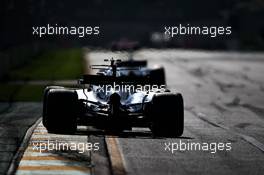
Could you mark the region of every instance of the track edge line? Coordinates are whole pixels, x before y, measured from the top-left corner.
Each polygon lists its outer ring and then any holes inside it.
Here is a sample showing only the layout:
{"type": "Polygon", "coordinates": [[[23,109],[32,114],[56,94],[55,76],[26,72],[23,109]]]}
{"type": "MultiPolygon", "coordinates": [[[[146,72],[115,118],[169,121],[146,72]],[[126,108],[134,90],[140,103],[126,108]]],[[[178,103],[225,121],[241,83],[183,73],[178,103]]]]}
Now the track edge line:
{"type": "Polygon", "coordinates": [[[19,165],[21,158],[22,158],[25,151],[28,146],[29,142],[34,130],[38,125],[41,121],[41,118],[40,118],[30,127],[29,127],[24,136],[22,141],[20,145],[17,149],[15,154],[12,159],[6,174],[11,175],[15,174],[16,171],[19,165]]]}

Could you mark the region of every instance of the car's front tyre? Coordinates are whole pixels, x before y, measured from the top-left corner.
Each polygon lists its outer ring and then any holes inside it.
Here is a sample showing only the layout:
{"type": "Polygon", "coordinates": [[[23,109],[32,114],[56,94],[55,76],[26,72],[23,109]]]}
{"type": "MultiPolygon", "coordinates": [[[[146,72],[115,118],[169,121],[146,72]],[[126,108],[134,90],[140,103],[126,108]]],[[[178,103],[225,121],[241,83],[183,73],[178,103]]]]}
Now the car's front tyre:
{"type": "Polygon", "coordinates": [[[159,67],[159,68],[152,69],[149,74],[151,82],[155,82],[156,85],[166,85],[166,80],[165,71],[163,67],[159,67]]]}
{"type": "Polygon", "coordinates": [[[181,94],[165,93],[160,93],[162,94],[157,94],[153,97],[151,106],[151,110],[150,114],[152,119],[151,125],[151,129],[155,137],[156,136],[174,137],[178,137],[183,134],[184,126],[184,109],[183,98],[181,94]]]}
{"type": "Polygon", "coordinates": [[[48,86],[44,89],[43,100],[43,105],[42,118],[42,122],[45,127],[46,127],[46,123],[47,109],[47,100],[49,91],[53,89],[64,89],[64,87],[60,86],[48,86]]]}
{"type": "Polygon", "coordinates": [[[76,132],[77,126],[78,100],[78,96],[76,91],[75,90],[65,89],[52,89],[47,93],[46,110],[46,115],[44,119],[45,127],[47,128],[48,132],[55,133],[65,134],[72,133],[76,132]]]}

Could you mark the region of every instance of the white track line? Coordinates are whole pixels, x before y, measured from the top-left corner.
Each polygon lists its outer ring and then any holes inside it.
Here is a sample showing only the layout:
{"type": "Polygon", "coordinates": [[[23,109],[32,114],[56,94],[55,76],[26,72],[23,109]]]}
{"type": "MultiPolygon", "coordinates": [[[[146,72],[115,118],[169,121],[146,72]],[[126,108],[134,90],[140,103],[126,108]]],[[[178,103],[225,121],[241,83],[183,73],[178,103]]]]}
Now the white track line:
{"type": "MultiPolygon", "coordinates": [[[[39,146],[34,147],[33,145],[34,141],[36,143],[51,141],[62,141],[66,143],[70,141],[77,143],[79,142],[72,138],[77,136],[71,136],[49,134],[43,126],[41,122],[40,122],[34,131],[30,139],[29,144],[23,155],[23,156],[19,164],[18,169],[16,173],[18,175],[24,175],[22,174],[28,175],[28,174],[32,175],[36,175],[43,174],[41,175],[56,174],[77,174],[75,175],[91,174],[92,170],[91,166],[89,166],[89,161],[80,161],[77,159],[73,160],[67,157],[54,153],[51,151],[46,150],[42,152],[39,151],[39,146]]],[[[78,136],[78,138],[87,142],[87,136],[78,136]]],[[[67,154],[66,152],[62,154],[67,154]]]]}
{"type": "Polygon", "coordinates": [[[198,113],[196,116],[202,120],[212,125],[219,127],[228,131],[240,137],[247,142],[254,146],[260,150],[264,153],[264,144],[263,144],[254,138],[250,136],[243,134],[237,132],[228,127],[221,124],[216,123],[208,120],[208,116],[207,118],[206,115],[202,113],[198,113]]]}

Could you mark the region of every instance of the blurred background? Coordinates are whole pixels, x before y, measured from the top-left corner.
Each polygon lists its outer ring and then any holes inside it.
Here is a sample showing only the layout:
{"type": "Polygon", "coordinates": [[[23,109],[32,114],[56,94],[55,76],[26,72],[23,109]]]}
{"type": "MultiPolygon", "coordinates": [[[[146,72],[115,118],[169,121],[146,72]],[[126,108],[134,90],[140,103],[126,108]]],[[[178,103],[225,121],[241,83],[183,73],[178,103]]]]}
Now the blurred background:
{"type": "Polygon", "coordinates": [[[76,1],[68,0],[59,0],[55,1],[41,0],[37,1],[29,0],[20,1],[18,0],[2,0],[0,3],[0,18],[1,22],[0,33],[0,101],[37,101],[41,100],[43,88],[48,84],[73,84],[73,80],[79,77],[83,71],[83,47],[91,49],[110,49],[113,44],[122,41],[138,42],[141,48],[155,48],[160,49],[171,48],[213,50],[218,50],[242,52],[264,51],[264,1],[260,0],[203,0],[199,1],[189,0],[135,0],[131,1],[115,0],[80,0],[76,1]],[[207,36],[189,36],[179,36],[169,39],[163,39],[164,26],[176,26],[179,24],[189,24],[193,26],[232,26],[232,34],[227,36],[222,35],[214,38],[207,36]],[[82,38],[75,36],[45,36],[41,38],[32,35],[32,26],[45,26],[48,24],[57,24],[63,26],[100,26],[100,35],[93,35],[82,38]]]}

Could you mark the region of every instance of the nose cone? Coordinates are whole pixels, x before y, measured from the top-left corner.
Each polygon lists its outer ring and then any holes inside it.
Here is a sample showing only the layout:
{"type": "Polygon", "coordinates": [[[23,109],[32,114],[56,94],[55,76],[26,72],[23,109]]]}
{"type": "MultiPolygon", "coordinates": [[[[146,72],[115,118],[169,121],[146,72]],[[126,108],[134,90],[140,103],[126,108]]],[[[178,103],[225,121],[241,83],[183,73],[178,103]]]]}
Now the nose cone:
{"type": "Polygon", "coordinates": [[[109,100],[110,104],[120,104],[121,97],[120,96],[118,93],[114,93],[110,96],[109,100]]]}
{"type": "Polygon", "coordinates": [[[110,96],[109,101],[110,106],[109,111],[109,115],[113,117],[117,117],[120,116],[121,112],[121,107],[120,109],[121,104],[120,100],[121,98],[119,94],[115,93],[114,93],[110,96]]]}

